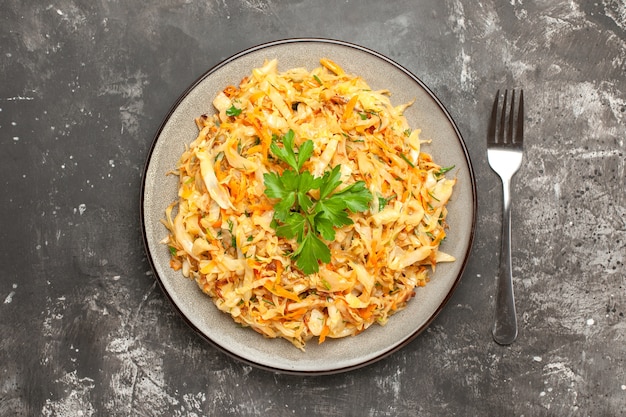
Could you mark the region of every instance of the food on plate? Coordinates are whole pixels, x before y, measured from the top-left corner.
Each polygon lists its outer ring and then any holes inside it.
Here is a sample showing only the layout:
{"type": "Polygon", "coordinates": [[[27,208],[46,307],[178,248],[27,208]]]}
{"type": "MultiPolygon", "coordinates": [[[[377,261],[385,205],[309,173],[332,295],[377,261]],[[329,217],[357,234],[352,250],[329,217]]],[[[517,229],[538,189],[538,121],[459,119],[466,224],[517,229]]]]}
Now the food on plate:
{"type": "Polygon", "coordinates": [[[164,240],[171,253],[170,267],[195,280],[202,291],[210,296],[216,306],[237,322],[271,338],[285,338],[303,351],[307,341],[317,336],[318,342],[358,334],[374,323],[385,324],[391,315],[405,307],[417,288],[426,285],[439,262],[454,262],[454,257],[438,249],[446,236],[446,205],[451,197],[456,180],[445,175],[454,167],[441,167],[422,148],[419,129],[412,129],[403,113],[411,103],[393,106],[388,90],[372,90],[363,78],[346,73],[338,64],[324,57],[313,71],[297,67],[280,73],[277,60],[269,60],[242,79],[238,86],[228,86],[213,99],[216,114],[203,114],[195,120],[199,133],[184,151],[174,172],[179,177],[178,198],[167,208],[164,222],[170,233],[164,240]]]}

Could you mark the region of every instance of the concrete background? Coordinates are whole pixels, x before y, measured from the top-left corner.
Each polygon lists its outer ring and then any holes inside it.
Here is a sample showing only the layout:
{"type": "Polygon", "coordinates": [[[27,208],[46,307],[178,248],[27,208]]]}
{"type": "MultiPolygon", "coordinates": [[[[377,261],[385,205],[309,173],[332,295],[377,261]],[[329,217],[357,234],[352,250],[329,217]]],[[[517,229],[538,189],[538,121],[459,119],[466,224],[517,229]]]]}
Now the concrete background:
{"type": "Polygon", "coordinates": [[[625,197],[626,75],[626,2],[622,0],[399,1],[159,0],[148,3],[116,0],[30,2],[6,0],[0,4],[0,398],[0,415],[215,416],[626,416],[626,201],[625,197]],[[328,37],[356,43],[386,55],[419,76],[448,107],[466,140],[475,169],[479,200],[476,238],[469,264],[454,297],[429,329],[401,351],[368,367],[340,375],[312,377],[273,374],[233,360],[202,340],[179,317],[157,285],[144,252],[139,217],[141,174],[155,131],[180,93],[206,70],[232,54],[259,43],[289,37],[328,37]],[[525,162],[514,182],[513,231],[514,274],[520,326],[519,340],[509,348],[496,345],[490,335],[499,245],[501,194],[499,180],[487,165],[485,136],[489,110],[497,88],[524,88],[527,107],[525,162]]]}

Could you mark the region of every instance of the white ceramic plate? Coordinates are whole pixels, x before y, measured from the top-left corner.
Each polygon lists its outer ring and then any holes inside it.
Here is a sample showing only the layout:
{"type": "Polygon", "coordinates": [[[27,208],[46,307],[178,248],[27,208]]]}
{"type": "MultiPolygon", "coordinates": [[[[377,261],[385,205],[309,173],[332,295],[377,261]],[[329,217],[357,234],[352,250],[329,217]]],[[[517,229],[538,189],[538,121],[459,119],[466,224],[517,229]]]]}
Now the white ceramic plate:
{"type": "Polygon", "coordinates": [[[146,165],[142,184],[141,217],[147,253],[163,290],[193,329],[224,352],[254,365],[280,372],[316,374],[346,371],[374,362],[404,346],[428,326],[445,305],[459,281],[468,257],[474,233],[476,203],[474,179],[468,154],[460,134],[451,117],[437,98],[416,76],[384,56],[359,46],[338,41],[319,39],[288,39],[258,46],[239,53],[211,69],[185,91],[173,107],[157,133],[146,165]],[[211,299],[200,291],[195,282],[187,279],[169,267],[170,257],[167,246],[159,243],[168,233],[161,221],[166,207],[177,197],[177,177],[165,175],[174,168],[185,146],[198,136],[194,118],[204,113],[213,113],[212,100],[226,85],[235,85],[254,68],[262,65],[265,59],[277,58],[280,71],[295,67],[316,68],[323,57],[332,59],[347,72],[362,76],[373,89],[389,89],[393,104],[398,105],[414,99],[415,103],[405,112],[411,128],[421,128],[421,138],[433,140],[423,148],[442,166],[454,165],[458,181],[448,208],[449,234],[441,250],[456,256],[457,262],[439,265],[427,286],[416,290],[416,295],[404,310],[391,317],[386,326],[374,325],[358,336],[326,341],[321,346],[311,340],[304,353],[283,339],[267,339],[252,330],[236,324],[230,316],[218,311],[211,299]]]}

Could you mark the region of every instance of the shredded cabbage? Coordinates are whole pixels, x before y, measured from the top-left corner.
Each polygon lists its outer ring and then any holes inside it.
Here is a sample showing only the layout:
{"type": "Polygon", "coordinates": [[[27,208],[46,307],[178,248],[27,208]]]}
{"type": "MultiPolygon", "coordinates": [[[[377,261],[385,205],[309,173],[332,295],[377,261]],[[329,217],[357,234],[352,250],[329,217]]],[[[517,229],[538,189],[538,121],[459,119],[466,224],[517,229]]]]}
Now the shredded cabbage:
{"type": "Polygon", "coordinates": [[[361,77],[346,74],[340,66],[328,59],[320,59],[321,66],[311,72],[301,67],[279,72],[277,60],[269,60],[242,80],[239,86],[228,86],[213,99],[217,113],[196,118],[199,134],[183,153],[175,172],[179,178],[178,199],[168,207],[164,222],[170,233],[164,241],[170,248],[172,268],[195,280],[203,292],[209,295],[220,310],[231,315],[235,321],[271,338],[282,337],[303,351],[307,341],[316,336],[321,344],[325,339],[357,335],[374,323],[384,324],[414,296],[416,287],[425,286],[437,262],[453,262],[455,257],[439,251],[439,245],[446,236],[446,207],[456,180],[446,178],[445,171],[421,147],[420,131],[411,129],[403,113],[411,103],[393,107],[387,90],[373,91],[361,77]],[[273,205],[264,193],[263,173],[282,172],[283,168],[268,152],[273,137],[284,135],[290,128],[295,132],[296,146],[311,138],[315,146],[313,154],[304,167],[316,176],[340,164],[343,184],[364,181],[374,197],[367,212],[349,214],[354,223],[337,229],[335,241],[327,242],[332,254],[331,263],[321,265],[318,273],[306,275],[299,271],[289,255],[296,250],[295,241],[277,237],[272,225],[273,205]]]}

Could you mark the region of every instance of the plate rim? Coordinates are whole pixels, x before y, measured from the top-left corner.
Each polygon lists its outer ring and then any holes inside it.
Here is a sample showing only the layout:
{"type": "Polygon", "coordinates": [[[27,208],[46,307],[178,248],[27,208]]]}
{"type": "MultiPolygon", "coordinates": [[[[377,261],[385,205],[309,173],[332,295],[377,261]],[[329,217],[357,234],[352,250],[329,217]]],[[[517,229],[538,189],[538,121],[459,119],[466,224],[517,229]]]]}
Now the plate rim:
{"type": "Polygon", "coordinates": [[[281,374],[304,375],[326,375],[342,373],[364,367],[379,361],[402,349],[429,327],[445,307],[456,290],[463,276],[471,254],[476,232],[477,212],[477,195],[475,175],[470,156],[464,139],[456,123],[445,106],[428,86],[424,82],[405,67],[384,55],[369,48],[353,43],[336,39],[312,37],[297,37],[277,40],[258,44],[240,51],[221,61],[204,72],[182,92],[170,107],[153,136],[143,168],[142,173],[139,201],[139,214],[143,245],[151,269],[162,291],[171,304],[188,326],[204,340],[221,352],[243,363],[265,370],[281,374]],[[245,55],[270,47],[297,43],[316,43],[336,45],[351,48],[373,56],[386,62],[402,72],[421,87],[442,111],[454,131],[466,162],[470,181],[472,214],[467,249],[463,256],[459,271],[447,293],[437,308],[421,326],[398,344],[382,352],[378,355],[352,365],[330,369],[312,370],[300,370],[276,367],[260,363],[241,356],[234,352],[218,344],[193,324],[166,289],[158,272],[149,244],[145,221],[145,195],[148,170],[156,147],[163,130],[183,100],[201,83],[214,72],[245,55]]]}

